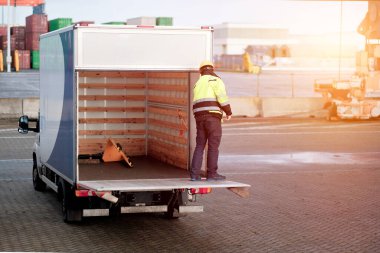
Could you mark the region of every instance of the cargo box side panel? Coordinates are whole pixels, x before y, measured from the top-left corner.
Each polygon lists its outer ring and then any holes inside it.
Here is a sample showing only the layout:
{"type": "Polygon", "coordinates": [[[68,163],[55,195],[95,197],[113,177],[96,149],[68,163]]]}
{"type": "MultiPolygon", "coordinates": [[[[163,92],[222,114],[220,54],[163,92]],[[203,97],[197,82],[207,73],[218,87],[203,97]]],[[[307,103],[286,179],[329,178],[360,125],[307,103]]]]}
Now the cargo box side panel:
{"type": "Polygon", "coordinates": [[[161,161],[183,169],[188,169],[189,165],[189,127],[188,123],[189,113],[189,72],[149,72],[148,76],[148,155],[149,155],[161,161]]]}
{"type": "Polygon", "coordinates": [[[109,27],[80,27],[77,29],[78,33],[78,52],[76,56],[76,69],[83,69],[124,70],[166,70],[170,71],[177,70],[197,70],[200,62],[206,59],[212,59],[212,31],[199,29],[177,29],[139,28],[125,27],[121,28],[109,27]]]}
{"type": "Polygon", "coordinates": [[[75,155],[76,138],[75,137],[75,122],[76,114],[74,108],[75,108],[76,94],[74,84],[73,51],[73,31],[69,30],[61,33],[49,36],[45,36],[41,39],[40,48],[41,57],[40,68],[40,115],[41,121],[40,125],[41,129],[40,135],[41,155],[41,160],[60,175],[70,182],[75,181],[75,175],[74,170],[76,162],[75,155]]]}
{"type": "Polygon", "coordinates": [[[79,155],[86,155],[98,154],[104,151],[107,141],[110,138],[121,145],[123,149],[128,156],[137,156],[146,154],[146,117],[145,72],[134,72],[80,71],[78,85],[79,100],[78,105],[78,117],[79,155]]]}

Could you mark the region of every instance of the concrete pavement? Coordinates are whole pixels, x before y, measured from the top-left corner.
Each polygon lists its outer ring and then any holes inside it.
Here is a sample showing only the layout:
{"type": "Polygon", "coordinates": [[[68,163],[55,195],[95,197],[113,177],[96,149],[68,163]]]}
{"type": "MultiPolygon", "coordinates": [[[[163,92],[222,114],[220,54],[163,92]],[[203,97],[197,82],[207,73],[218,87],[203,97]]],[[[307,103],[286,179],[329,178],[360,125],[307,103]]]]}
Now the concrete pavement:
{"type": "Polygon", "coordinates": [[[31,175],[32,160],[30,156],[33,134],[21,135],[9,127],[14,123],[1,122],[4,126],[0,132],[0,190],[0,225],[2,232],[0,239],[0,251],[128,252],[377,252],[380,248],[380,198],[380,169],[378,161],[380,121],[351,121],[329,122],[318,120],[280,119],[235,119],[224,125],[220,164],[220,172],[232,180],[252,184],[251,195],[248,199],[242,199],[224,189],[215,190],[210,194],[198,197],[198,201],[205,206],[205,213],[192,214],[177,220],[167,220],[158,215],[126,215],[119,217],[88,218],[81,224],[70,225],[63,223],[60,212],[60,205],[52,191],[41,193],[33,190],[31,175]],[[313,153],[326,158],[327,152],[339,160],[303,160],[296,156],[281,158],[280,154],[313,153]],[[346,158],[338,156],[349,153],[354,157],[346,163],[346,158]],[[266,158],[260,161],[259,154],[266,158]]]}

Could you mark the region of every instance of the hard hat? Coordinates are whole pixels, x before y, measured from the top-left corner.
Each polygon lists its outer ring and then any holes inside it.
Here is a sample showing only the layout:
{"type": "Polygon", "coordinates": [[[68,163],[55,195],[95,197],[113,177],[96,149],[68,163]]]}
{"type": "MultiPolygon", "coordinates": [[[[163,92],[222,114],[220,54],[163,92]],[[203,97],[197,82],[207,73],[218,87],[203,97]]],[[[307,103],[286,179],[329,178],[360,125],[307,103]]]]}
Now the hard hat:
{"type": "Polygon", "coordinates": [[[205,66],[209,66],[214,67],[212,62],[208,60],[203,60],[205,61],[202,61],[199,68],[201,69],[201,68],[205,66]]]}

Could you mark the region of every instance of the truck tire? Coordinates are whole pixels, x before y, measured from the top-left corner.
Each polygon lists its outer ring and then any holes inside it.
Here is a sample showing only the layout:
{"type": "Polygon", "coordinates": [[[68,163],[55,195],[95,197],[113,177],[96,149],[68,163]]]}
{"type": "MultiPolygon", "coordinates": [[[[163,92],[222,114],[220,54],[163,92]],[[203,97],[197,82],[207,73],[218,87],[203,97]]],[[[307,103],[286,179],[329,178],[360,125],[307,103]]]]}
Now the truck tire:
{"type": "Polygon", "coordinates": [[[331,103],[330,107],[328,108],[328,112],[327,119],[328,121],[332,121],[332,120],[337,118],[337,107],[335,103],[331,103]]]}
{"type": "Polygon", "coordinates": [[[170,219],[178,219],[179,217],[183,217],[184,215],[179,213],[179,206],[182,205],[183,205],[183,195],[179,190],[175,190],[171,195],[171,196],[167,204],[168,204],[168,210],[169,211],[165,212],[165,218],[170,219]]]}
{"type": "Polygon", "coordinates": [[[38,171],[37,164],[35,157],[33,157],[33,170],[32,172],[33,186],[36,191],[44,191],[46,188],[46,183],[41,179],[38,171]]]}
{"type": "Polygon", "coordinates": [[[68,223],[79,222],[82,220],[82,216],[83,214],[81,209],[76,205],[78,201],[76,201],[74,193],[70,188],[68,184],[61,178],[59,179],[58,188],[58,198],[60,199],[61,203],[62,216],[65,223],[68,223]]]}

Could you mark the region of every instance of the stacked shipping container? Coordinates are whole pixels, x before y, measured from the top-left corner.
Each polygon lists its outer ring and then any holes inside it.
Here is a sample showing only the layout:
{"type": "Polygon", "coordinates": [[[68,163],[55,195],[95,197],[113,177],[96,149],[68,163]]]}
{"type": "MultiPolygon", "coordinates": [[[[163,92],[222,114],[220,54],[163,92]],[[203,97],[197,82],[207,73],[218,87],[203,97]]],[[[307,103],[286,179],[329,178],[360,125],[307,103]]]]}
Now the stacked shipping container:
{"type": "Polygon", "coordinates": [[[72,25],[72,19],[70,18],[56,18],[58,19],[50,20],[49,23],[49,31],[54,31],[68,26],[72,25]]]}
{"type": "Polygon", "coordinates": [[[25,50],[25,26],[18,26],[14,27],[11,27],[11,33],[12,39],[15,38],[15,45],[14,49],[17,50],[25,50]]]}
{"type": "Polygon", "coordinates": [[[26,19],[26,48],[27,50],[31,50],[31,60],[32,68],[34,69],[38,69],[39,67],[39,36],[44,33],[48,33],[48,22],[47,15],[43,14],[35,14],[28,16],[26,19]]]}
{"type": "Polygon", "coordinates": [[[12,59],[13,67],[14,67],[15,60],[14,60],[16,56],[18,57],[19,67],[20,70],[29,69],[30,69],[31,65],[30,56],[30,51],[28,50],[17,50],[12,53],[12,55],[13,61],[12,59]]]}

